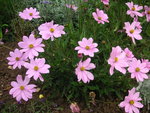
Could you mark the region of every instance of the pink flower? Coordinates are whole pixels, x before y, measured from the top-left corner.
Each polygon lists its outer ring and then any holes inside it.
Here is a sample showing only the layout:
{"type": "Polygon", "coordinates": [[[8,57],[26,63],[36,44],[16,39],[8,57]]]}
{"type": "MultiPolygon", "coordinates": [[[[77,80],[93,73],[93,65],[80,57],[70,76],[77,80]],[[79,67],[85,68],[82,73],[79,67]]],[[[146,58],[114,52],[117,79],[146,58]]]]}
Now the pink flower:
{"type": "Polygon", "coordinates": [[[28,84],[30,81],[30,79],[26,76],[24,80],[22,80],[22,76],[20,75],[18,75],[16,81],[17,79],[17,82],[13,81],[11,83],[12,88],[13,87],[9,92],[10,95],[13,95],[13,98],[16,98],[17,101],[20,101],[22,99],[26,101],[29,101],[27,100],[32,98],[32,93],[37,91],[36,90],[35,87],[37,86],[33,84],[28,84]]]}
{"type": "Polygon", "coordinates": [[[93,12],[92,14],[94,18],[98,23],[99,24],[100,23],[105,24],[103,23],[108,22],[109,23],[107,14],[105,14],[103,10],[99,10],[97,7],[96,12],[93,12]]]}
{"type": "Polygon", "coordinates": [[[74,5],[68,4],[64,5],[68,8],[73,9],[75,11],[77,11],[78,7],[74,5]]]}
{"type": "Polygon", "coordinates": [[[114,47],[113,46],[112,51],[110,55],[110,58],[108,60],[108,64],[112,65],[111,66],[109,71],[111,76],[112,74],[113,76],[114,70],[115,69],[119,71],[124,74],[126,73],[126,71],[125,67],[128,67],[128,63],[126,59],[126,56],[125,51],[124,53],[120,46],[116,46],[118,47],[114,47]]]}
{"type": "Polygon", "coordinates": [[[9,60],[8,64],[13,66],[13,68],[14,70],[17,66],[20,70],[22,65],[23,66],[25,62],[26,60],[27,62],[27,60],[24,54],[23,55],[23,51],[22,53],[19,49],[15,49],[13,53],[12,51],[8,54],[11,56],[6,59],[9,60]]]}
{"type": "Polygon", "coordinates": [[[40,18],[39,14],[40,13],[36,11],[36,8],[29,7],[31,8],[26,8],[23,12],[19,12],[19,15],[22,19],[27,20],[32,20],[33,18],[38,19],[36,18],[40,18]]]}
{"type": "Polygon", "coordinates": [[[142,63],[146,63],[146,69],[147,67],[150,71],[150,63],[148,59],[142,59],[142,63]]]}
{"type": "Polygon", "coordinates": [[[80,111],[80,109],[76,102],[72,103],[71,102],[70,108],[72,112],[73,113],[79,113],[80,111]]]}
{"type": "Polygon", "coordinates": [[[30,60],[30,63],[26,63],[25,66],[28,70],[27,71],[26,73],[29,78],[31,78],[33,75],[33,77],[36,81],[38,78],[42,81],[44,81],[43,76],[42,78],[41,74],[45,74],[49,73],[49,69],[51,66],[47,64],[45,64],[45,59],[43,58],[37,58],[39,59],[35,58],[35,60],[33,59],[30,60]]]}
{"type": "Polygon", "coordinates": [[[132,54],[132,50],[131,52],[128,48],[125,48],[124,51],[125,52],[127,61],[132,61],[132,60],[134,57],[133,52],[132,54]]]}
{"type": "Polygon", "coordinates": [[[90,82],[90,80],[94,80],[94,77],[92,73],[86,70],[90,70],[96,68],[96,67],[93,63],[89,63],[91,62],[91,58],[90,58],[86,59],[86,60],[82,62],[82,61],[79,62],[76,69],[75,70],[76,76],[77,74],[78,81],[82,81],[81,80],[85,83],[90,82]]]}
{"type": "Polygon", "coordinates": [[[125,26],[124,29],[125,29],[128,36],[131,37],[132,40],[134,44],[136,44],[135,41],[135,39],[140,40],[142,39],[142,36],[139,34],[143,31],[140,29],[139,28],[141,27],[137,28],[139,25],[140,24],[134,21],[131,25],[129,22],[125,22],[125,26]]]}
{"type": "Polygon", "coordinates": [[[75,50],[78,50],[78,53],[83,53],[85,55],[89,55],[90,57],[94,57],[94,53],[99,51],[96,47],[99,45],[97,43],[93,43],[93,39],[92,38],[86,39],[88,38],[83,38],[81,42],[80,40],[78,43],[80,45],[76,47],[75,50]]]}
{"type": "Polygon", "coordinates": [[[23,49],[20,50],[23,52],[25,52],[25,56],[28,57],[30,58],[28,59],[32,59],[35,57],[33,56],[37,56],[40,54],[37,52],[44,52],[44,49],[41,47],[45,47],[45,45],[40,43],[42,43],[42,38],[35,38],[33,34],[32,33],[29,37],[25,36],[23,36],[23,41],[18,43],[19,47],[23,49]]]}
{"type": "Polygon", "coordinates": [[[139,101],[143,100],[139,97],[140,93],[141,92],[136,92],[136,90],[137,89],[133,88],[132,89],[127,92],[129,92],[128,96],[125,97],[124,101],[122,101],[119,105],[119,107],[124,108],[125,108],[125,112],[128,113],[134,113],[132,112],[136,113],[139,113],[139,109],[137,108],[143,108],[143,103],[142,105],[139,101]]]}
{"type": "Polygon", "coordinates": [[[41,32],[38,34],[42,35],[42,38],[46,40],[48,40],[50,37],[53,42],[54,38],[62,37],[60,36],[63,34],[64,34],[66,33],[62,30],[64,30],[64,26],[56,24],[55,25],[53,21],[49,22],[47,22],[39,26],[38,30],[41,32]]]}
{"type": "Polygon", "coordinates": [[[109,5],[109,0],[102,0],[100,1],[104,3],[102,4],[109,5]]]}
{"type": "Polygon", "coordinates": [[[139,6],[135,4],[134,6],[133,2],[128,2],[125,4],[129,7],[129,11],[128,9],[127,14],[131,16],[133,18],[138,16],[141,17],[144,15],[141,13],[137,11],[139,11],[143,9],[143,6],[139,6]]]}
{"type": "Polygon", "coordinates": [[[136,59],[135,57],[132,61],[132,62],[129,63],[129,66],[128,70],[131,74],[131,78],[136,78],[137,82],[142,81],[144,81],[144,79],[148,79],[148,75],[146,73],[150,72],[148,71],[150,70],[146,67],[146,63],[142,62],[141,64],[141,61],[136,59]]]}
{"type": "Polygon", "coordinates": [[[149,21],[150,23],[150,7],[146,6],[144,6],[146,18],[148,23],[149,21]]]}

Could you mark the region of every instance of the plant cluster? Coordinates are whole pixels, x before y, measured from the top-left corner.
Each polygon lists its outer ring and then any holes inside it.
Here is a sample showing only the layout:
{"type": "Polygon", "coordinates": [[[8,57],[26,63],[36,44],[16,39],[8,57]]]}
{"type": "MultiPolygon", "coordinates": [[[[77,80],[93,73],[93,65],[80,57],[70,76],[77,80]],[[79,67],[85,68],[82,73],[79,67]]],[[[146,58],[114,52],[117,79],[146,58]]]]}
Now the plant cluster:
{"type": "MultiPolygon", "coordinates": [[[[43,89],[53,88],[53,93],[58,91],[62,93],[62,95],[67,97],[68,101],[78,98],[84,98],[87,103],[88,92],[93,91],[98,94],[99,97],[106,95],[114,94],[121,98],[121,93],[126,92],[127,88],[128,89],[134,86],[128,76],[121,76],[121,74],[131,74],[131,78],[136,78],[137,82],[142,81],[148,79],[148,75],[150,68],[150,64],[149,60],[144,58],[143,54],[138,55],[138,53],[133,55],[134,51],[142,46],[142,42],[143,38],[141,34],[142,32],[142,22],[140,22],[142,17],[146,17],[146,22],[150,22],[150,8],[147,6],[140,6],[131,2],[126,3],[129,9],[126,14],[131,16],[133,22],[131,24],[130,21],[124,20],[124,27],[120,28],[111,17],[114,13],[110,15],[108,6],[112,3],[107,0],[100,0],[105,5],[104,10],[97,8],[95,13],[95,7],[101,6],[100,2],[92,2],[87,0],[83,0],[77,6],[73,4],[67,4],[63,6],[69,9],[69,14],[73,13],[77,15],[77,17],[72,19],[73,15],[69,15],[68,24],[63,25],[55,24],[55,20],[51,20],[43,23],[34,28],[34,32],[30,31],[31,33],[29,37],[23,35],[23,41],[18,42],[19,49],[15,49],[14,52],[10,51],[10,57],[6,58],[9,60],[9,65],[13,66],[13,69],[18,68],[24,67],[27,69],[25,79],[24,81],[20,75],[17,76],[17,82],[11,82],[12,88],[9,93],[18,101],[22,99],[26,101],[31,98],[36,86],[32,84],[28,85],[29,82],[32,77],[36,80],[45,81],[43,89]],[[125,32],[129,38],[124,39],[124,42],[122,38],[126,37],[125,32]],[[91,4],[91,8],[87,9],[87,5],[91,4]],[[108,76],[109,72],[111,75],[116,74],[117,76],[108,76]],[[125,49],[120,48],[121,44],[125,49]],[[114,69],[118,70],[120,72],[115,72],[114,69]],[[49,69],[51,69],[51,73],[49,75],[49,69]],[[133,44],[125,44],[127,43],[131,43],[132,40],[133,44]],[[115,28],[110,25],[114,24],[115,28]],[[135,42],[135,39],[140,41],[135,42]],[[137,59],[139,56],[141,60],[137,59]],[[93,37],[91,38],[85,38],[87,37],[93,37]],[[110,58],[108,57],[110,52],[110,58]],[[109,71],[109,65],[111,66],[109,71]],[[76,49],[78,53],[75,52],[76,49]],[[122,86],[122,88],[118,87],[122,86]],[[126,47],[129,46],[130,48],[126,47]]],[[[142,108],[144,106],[138,101],[142,101],[139,94],[134,87],[129,91],[129,95],[125,97],[125,100],[119,104],[120,107],[124,107],[126,112],[132,113],[133,112],[138,113],[139,109],[137,108],[142,108]]],[[[20,18],[25,22],[29,22],[44,18],[40,14],[36,8],[30,7],[19,13],[20,18]]],[[[79,112],[78,104],[72,104],[71,108],[73,113],[73,109],[79,112]],[[76,107],[75,109],[72,107],[76,107]]],[[[52,4],[47,1],[45,4],[52,4]]]]}

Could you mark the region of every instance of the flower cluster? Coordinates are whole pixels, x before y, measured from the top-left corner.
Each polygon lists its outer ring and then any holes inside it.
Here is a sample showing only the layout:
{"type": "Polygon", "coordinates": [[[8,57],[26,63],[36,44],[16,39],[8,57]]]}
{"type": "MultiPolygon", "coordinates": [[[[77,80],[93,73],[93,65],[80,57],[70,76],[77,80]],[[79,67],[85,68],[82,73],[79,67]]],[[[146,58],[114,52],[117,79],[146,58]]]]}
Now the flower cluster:
{"type": "MultiPolygon", "coordinates": [[[[13,81],[11,83],[12,88],[9,93],[18,101],[22,99],[26,101],[32,98],[32,93],[36,91],[34,84],[29,84],[31,78],[33,77],[34,81],[40,79],[43,83],[44,79],[42,74],[48,74],[51,67],[48,63],[47,65],[45,58],[38,58],[39,54],[40,53],[44,52],[45,45],[41,41],[50,39],[52,41],[53,41],[65,34],[64,27],[63,25],[54,24],[54,20],[41,24],[38,28],[39,33],[41,36],[41,38],[35,38],[35,36],[32,32],[29,37],[27,36],[23,36],[23,40],[18,43],[19,49],[17,48],[9,53],[10,56],[6,59],[9,60],[8,65],[12,66],[13,69],[25,67],[27,71],[26,70],[26,75],[23,81],[21,74],[16,77],[17,82],[13,81]]],[[[109,73],[113,75],[115,69],[123,74],[130,73],[132,79],[135,78],[137,82],[141,82],[148,78],[148,73],[150,70],[150,64],[149,60],[145,59],[140,60],[135,57],[132,52],[129,48],[122,49],[120,46],[112,47],[112,50],[110,54],[110,58],[107,61],[110,66],[109,73]]],[[[93,42],[93,38],[87,38],[83,37],[81,41],[78,41],[78,46],[74,49],[78,51],[78,56],[80,60],[76,67],[75,71],[78,81],[83,81],[84,83],[88,83],[92,80],[94,80],[94,75],[89,71],[96,68],[96,65],[93,63],[91,63],[91,58],[93,58],[95,53],[99,52],[98,48],[98,44],[93,42]],[[84,60],[82,59],[87,58],[84,60]]],[[[132,23],[128,22],[124,22],[124,26],[123,28],[128,36],[132,39],[133,44],[136,44],[135,40],[142,40],[141,31],[142,33],[142,28],[141,24],[138,20],[139,17],[147,16],[146,17],[147,22],[150,22],[150,7],[146,6],[140,6],[131,2],[126,3],[129,9],[126,14],[132,16],[130,17],[134,19],[132,23]],[[143,8],[145,10],[142,12],[143,8]]],[[[140,92],[136,92],[136,88],[132,88],[129,92],[129,95],[125,97],[125,100],[119,104],[119,106],[125,108],[125,112],[131,113],[136,112],[134,113],[139,113],[138,108],[142,108],[143,106],[139,101],[143,100],[139,96],[140,92]]],[[[31,20],[40,18],[39,13],[35,8],[29,7],[31,8],[26,8],[23,12],[19,12],[19,15],[22,19],[31,21],[31,20]]],[[[92,13],[93,18],[96,20],[98,24],[102,24],[109,23],[108,16],[103,10],[96,8],[96,12],[92,13]]],[[[79,106],[75,103],[73,103],[69,106],[72,112],[80,112],[79,106]]],[[[78,7],[70,4],[65,4],[66,7],[77,11],[78,7]]],[[[105,6],[109,5],[109,0],[100,0],[105,6]]],[[[84,2],[88,2],[88,0],[83,0],[84,2]]]]}
{"type": "Polygon", "coordinates": [[[122,48],[119,46],[115,47],[114,48],[113,46],[112,51],[110,55],[110,58],[108,60],[108,64],[110,64],[111,65],[110,70],[110,75],[113,75],[114,71],[115,68],[117,70],[124,74],[126,74],[127,69],[130,74],[131,72],[131,78],[136,78],[137,82],[142,81],[145,79],[148,79],[148,77],[147,73],[150,71],[149,66],[150,62],[147,60],[139,60],[135,58],[131,51],[127,48],[126,47],[123,51],[122,48]]]}
{"type": "MultiPolygon", "coordinates": [[[[144,79],[148,79],[148,73],[150,70],[150,62],[146,59],[139,60],[135,58],[135,57],[131,51],[127,48],[126,47],[123,51],[122,48],[119,46],[112,48],[112,52],[110,54],[110,58],[108,60],[108,64],[110,64],[111,65],[110,70],[110,75],[113,75],[115,69],[119,71],[124,74],[128,71],[131,75],[131,78],[135,78],[137,81],[138,82],[142,81],[143,83],[144,79]]],[[[125,107],[125,111],[129,113],[132,113],[134,111],[136,113],[140,111],[136,108],[142,108],[143,106],[142,104],[137,101],[139,101],[143,99],[139,98],[139,92],[136,93],[135,90],[135,88],[131,89],[133,90],[129,90],[129,95],[125,97],[125,100],[118,105],[121,107],[125,107]]]]}
{"type": "MultiPolygon", "coordinates": [[[[43,39],[48,40],[50,37],[52,41],[55,38],[61,37],[62,34],[65,34],[64,30],[63,32],[64,26],[56,24],[55,25],[53,21],[42,24],[42,25],[39,26],[39,34],[43,35],[42,36],[42,38],[35,38],[35,36],[32,32],[29,37],[25,36],[23,36],[23,41],[21,41],[17,44],[20,48],[21,49],[16,48],[15,50],[10,52],[9,54],[10,56],[6,59],[9,61],[8,64],[9,65],[13,67],[13,69],[24,67],[27,69],[26,73],[25,80],[22,80],[22,76],[20,75],[17,76],[17,82],[11,82],[11,84],[13,88],[10,90],[10,94],[13,95],[13,98],[16,98],[17,101],[19,101],[22,99],[26,101],[27,101],[32,98],[32,93],[35,92],[35,88],[36,86],[32,84],[30,85],[28,85],[29,82],[32,77],[36,80],[39,78],[42,81],[44,81],[44,79],[42,76],[42,74],[48,74],[49,72],[49,68],[51,68],[52,67],[48,64],[46,64],[46,62],[45,58],[36,58],[40,55],[38,54],[45,51],[44,50],[45,45],[43,44],[42,43],[43,39]]],[[[19,15],[22,19],[26,20],[30,20],[38,18],[40,18],[39,14],[40,13],[36,11],[36,8],[31,8],[33,7],[29,8],[27,8],[22,12],[19,13],[19,15]]]]}
{"type": "Polygon", "coordinates": [[[132,2],[127,2],[126,5],[128,6],[129,10],[127,11],[127,15],[130,15],[133,19],[133,21],[130,25],[130,22],[125,22],[125,24],[124,28],[127,34],[132,40],[133,43],[136,44],[135,42],[135,38],[137,40],[142,40],[142,37],[140,33],[142,32],[142,28],[141,24],[138,20],[138,17],[142,17],[146,15],[146,19],[148,23],[150,20],[150,8],[148,6],[144,6],[144,9],[143,6],[138,6],[140,5],[135,4],[132,2]],[[143,12],[139,12],[143,9],[146,11],[143,12]]]}
{"type": "MultiPolygon", "coordinates": [[[[94,76],[91,72],[87,71],[95,68],[96,68],[95,64],[91,63],[91,58],[88,58],[84,61],[82,61],[82,58],[78,64],[76,69],[75,70],[75,74],[77,75],[78,81],[82,81],[81,80],[85,83],[90,82],[90,80],[94,80],[94,76]]],[[[78,42],[79,46],[76,47],[75,50],[78,50],[78,54],[84,54],[86,56],[94,57],[94,53],[100,51],[96,48],[98,45],[97,43],[93,43],[93,38],[88,38],[90,39],[84,38],[83,37],[82,41],[80,41],[78,42]]]]}

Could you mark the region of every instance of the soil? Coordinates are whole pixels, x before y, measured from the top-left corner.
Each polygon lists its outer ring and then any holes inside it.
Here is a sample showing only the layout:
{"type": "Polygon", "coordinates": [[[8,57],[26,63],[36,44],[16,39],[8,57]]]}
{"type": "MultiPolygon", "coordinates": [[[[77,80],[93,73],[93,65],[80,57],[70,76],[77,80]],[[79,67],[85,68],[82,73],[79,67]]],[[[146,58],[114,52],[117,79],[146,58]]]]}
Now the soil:
{"type": "MultiPolygon", "coordinates": [[[[9,96],[9,90],[11,89],[10,82],[15,80],[17,75],[20,74],[24,75],[25,71],[25,69],[17,70],[18,69],[14,70],[8,68],[8,61],[5,59],[9,56],[9,52],[17,47],[17,43],[15,42],[9,42],[2,45],[0,45],[0,113],[1,113],[1,111],[4,107],[8,107],[6,105],[12,104],[16,104],[20,110],[18,110],[18,113],[29,113],[28,111],[30,104],[31,104],[35,101],[37,101],[38,95],[35,94],[33,99],[29,100],[29,102],[24,102],[20,104],[17,103],[15,99],[14,100],[10,94],[9,96]]],[[[98,100],[96,100],[96,105],[91,104],[90,108],[84,107],[86,106],[82,103],[77,104],[80,106],[81,112],[82,113],[124,113],[123,109],[119,108],[118,106],[119,100],[115,99],[110,100],[106,99],[104,99],[100,101],[98,100]]],[[[52,112],[53,113],[71,113],[71,111],[69,107],[69,103],[67,102],[62,98],[57,98],[59,99],[54,99],[50,106],[49,106],[52,112]]],[[[147,110],[147,106],[141,110],[141,113],[149,113],[150,111],[147,110]]],[[[43,113],[48,113],[44,110],[45,112],[43,113]]],[[[12,110],[11,113],[14,113],[12,110]]],[[[47,95],[48,97],[48,94],[47,95]]]]}

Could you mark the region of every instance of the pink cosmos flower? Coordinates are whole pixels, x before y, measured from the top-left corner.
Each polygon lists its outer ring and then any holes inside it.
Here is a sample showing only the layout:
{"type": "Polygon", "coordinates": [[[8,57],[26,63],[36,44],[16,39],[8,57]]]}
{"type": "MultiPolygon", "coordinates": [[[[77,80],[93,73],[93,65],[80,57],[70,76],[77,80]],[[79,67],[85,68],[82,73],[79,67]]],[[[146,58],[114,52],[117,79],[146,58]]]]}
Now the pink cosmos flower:
{"type": "Polygon", "coordinates": [[[94,18],[98,23],[99,24],[100,23],[105,24],[103,23],[108,22],[109,23],[107,14],[105,14],[103,10],[99,10],[97,7],[96,12],[93,12],[92,14],[94,18]]]}
{"type": "Polygon", "coordinates": [[[125,29],[128,36],[131,37],[133,43],[136,44],[135,41],[135,39],[140,40],[142,39],[142,36],[139,34],[143,31],[140,29],[139,28],[141,27],[137,28],[139,24],[140,23],[134,22],[131,24],[129,22],[125,22],[125,26],[124,29],[125,29]]]}
{"type": "Polygon", "coordinates": [[[126,4],[129,8],[128,12],[127,10],[127,15],[129,15],[133,18],[138,16],[141,17],[143,16],[143,14],[139,12],[139,11],[143,9],[143,6],[139,6],[135,4],[134,6],[133,2],[127,2],[126,4]]]}
{"type": "Polygon", "coordinates": [[[68,8],[73,9],[75,11],[77,11],[78,7],[74,5],[68,4],[64,5],[68,8]]]}
{"type": "Polygon", "coordinates": [[[128,62],[132,61],[132,60],[134,57],[133,52],[132,54],[132,50],[131,52],[128,48],[125,48],[124,51],[125,52],[127,61],[130,61],[128,62]]]}
{"type": "Polygon", "coordinates": [[[76,102],[72,103],[71,102],[70,108],[72,112],[73,113],[80,113],[80,109],[76,102]]]}
{"type": "Polygon", "coordinates": [[[109,0],[102,0],[100,1],[104,3],[102,4],[109,5],[109,0]]]}
{"type": "Polygon", "coordinates": [[[23,55],[23,51],[22,53],[19,49],[15,49],[13,53],[12,51],[8,54],[11,56],[6,59],[9,60],[8,64],[13,66],[13,68],[14,70],[17,66],[20,70],[22,65],[23,66],[25,62],[26,60],[27,62],[27,60],[24,54],[23,55]]]}
{"type": "Polygon", "coordinates": [[[33,56],[37,56],[40,54],[37,52],[44,52],[43,46],[44,47],[46,46],[43,44],[41,44],[42,40],[42,38],[35,38],[33,34],[32,33],[29,37],[25,36],[23,36],[23,41],[18,43],[19,47],[23,49],[20,50],[23,52],[25,52],[25,56],[28,57],[30,58],[28,59],[32,59],[35,57],[33,56]]]}
{"type": "Polygon", "coordinates": [[[76,47],[75,50],[78,50],[78,53],[83,53],[85,55],[89,55],[90,57],[94,57],[94,53],[99,51],[96,47],[99,45],[97,43],[93,43],[93,39],[92,38],[86,39],[88,38],[83,38],[81,42],[80,40],[78,43],[80,45],[76,47]]]}
{"type": "Polygon", "coordinates": [[[48,40],[50,37],[53,42],[54,38],[62,37],[60,36],[63,34],[65,34],[64,30],[64,26],[56,24],[55,25],[53,21],[49,22],[47,22],[39,26],[38,29],[40,31],[39,34],[43,36],[41,37],[46,40],[48,40]]]}
{"type": "Polygon", "coordinates": [[[19,12],[19,15],[22,19],[27,20],[32,20],[33,18],[38,19],[36,18],[40,18],[39,13],[40,12],[37,12],[36,8],[29,7],[31,8],[26,8],[23,12],[19,12]]]}
{"type": "Polygon", "coordinates": [[[86,60],[82,62],[82,61],[79,62],[76,69],[75,70],[76,76],[77,74],[78,81],[82,81],[81,80],[85,83],[90,82],[90,80],[94,80],[94,77],[92,73],[87,70],[90,70],[96,68],[96,67],[93,63],[89,63],[91,62],[91,58],[90,58],[86,59],[86,60]]]}
{"type": "Polygon", "coordinates": [[[116,46],[118,47],[112,47],[112,51],[110,55],[110,58],[108,60],[108,64],[112,65],[111,66],[109,71],[111,76],[112,74],[113,76],[114,70],[115,69],[119,71],[124,74],[126,73],[126,71],[125,67],[128,67],[128,63],[126,59],[126,55],[124,51],[122,50],[120,46],[116,46]]]}
{"type": "Polygon", "coordinates": [[[125,112],[128,113],[134,113],[132,112],[136,113],[139,113],[139,109],[137,108],[143,108],[143,103],[142,105],[139,101],[143,100],[139,97],[140,93],[141,92],[136,92],[136,90],[137,89],[133,88],[127,92],[129,93],[128,96],[125,97],[124,101],[122,101],[119,105],[119,107],[124,108],[125,108],[125,112]]]}
{"type": "Polygon", "coordinates": [[[26,101],[29,101],[27,100],[32,98],[32,93],[37,91],[36,90],[35,87],[37,86],[33,84],[28,84],[30,81],[30,79],[26,76],[24,80],[22,80],[22,76],[20,75],[18,75],[16,81],[17,79],[17,82],[13,81],[11,83],[12,88],[13,87],[9,92],[10,95],[13,95],[13,98],[16,98],[17,101],[20,101],[22,99],[26,101]]]}
{"type": "Polygon", "coordinates": [[[136,78],[137,82],[142,81],[144,81],[144,79],[148,79],[148,75],[146,74],[150,71],[149,70],[146,66],[146,63],[142,62],[141,61],[136,59],[135,57],[132,61],[132,62],[129,63],[129,66],[128,70],[131,74],[131,78],[136,78]]]}
{"type": "Polygon", "coordinates": [[[146,18],[148,23],[149,21],[150,23],[150,7],[146,6],[144,6],[146,18]]]}
{"type": "Polygon", "coordinates": [[[142,59],[142,63],[146,63],[146,68],[148,68],[150,72],[150,61],[147,59],[142,59]]]}
{"type": "Polygon", "coordinates": [[[29,78],[31,78],[33,75],[33,77],[36,81],[38,78],[42,81],[44,81],[43,76],[42,78],[41,74],[45,74],[49,73],[49,69],[51,66],[47,64],[45,64],[45,59],[43,58],[35,58],[35,60],[33,59],[30,60],[30,63],[26,63],[25,66],[28,70],[26,73],[29,78]]]}

